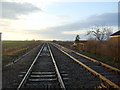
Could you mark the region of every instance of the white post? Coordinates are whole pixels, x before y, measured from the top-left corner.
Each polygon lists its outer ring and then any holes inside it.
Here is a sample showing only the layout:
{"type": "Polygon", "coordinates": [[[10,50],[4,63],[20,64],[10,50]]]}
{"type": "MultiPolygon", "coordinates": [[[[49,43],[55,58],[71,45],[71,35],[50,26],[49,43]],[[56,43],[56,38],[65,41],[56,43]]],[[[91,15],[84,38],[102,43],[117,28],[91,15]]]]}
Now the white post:
{"type": "Polygon", "coordinates": [[[0,90],[2,89],[2,45],[1,36],[1,32],[0,34],[0,90]]]}

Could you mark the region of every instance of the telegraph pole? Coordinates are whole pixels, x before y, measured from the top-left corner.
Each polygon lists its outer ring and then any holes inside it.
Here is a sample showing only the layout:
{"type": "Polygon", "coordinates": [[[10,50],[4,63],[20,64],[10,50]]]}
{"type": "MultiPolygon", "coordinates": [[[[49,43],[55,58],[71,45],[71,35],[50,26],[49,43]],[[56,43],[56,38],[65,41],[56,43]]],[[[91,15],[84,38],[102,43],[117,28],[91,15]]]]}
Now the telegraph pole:
{"type": "Polygon", "coordinates": [[[0,90],[2,89],[2,47],[1,34],[3,33],[0,33],[0,90]]]}

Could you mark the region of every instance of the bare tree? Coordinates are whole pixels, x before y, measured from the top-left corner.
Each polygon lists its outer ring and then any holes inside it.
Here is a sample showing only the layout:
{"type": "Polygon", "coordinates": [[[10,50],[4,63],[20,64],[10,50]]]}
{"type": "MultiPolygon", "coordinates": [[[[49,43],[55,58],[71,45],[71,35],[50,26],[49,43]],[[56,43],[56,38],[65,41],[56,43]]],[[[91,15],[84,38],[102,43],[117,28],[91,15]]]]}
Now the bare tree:
{"type": "Polygon", "coordinates": [[[109,37],[112,33],[112,28],[111,27],[103,26],[97,26],[96,24],[96,26],[92,28],[93,29],[89,31],[88,30],[87,35],[91,35],[90,34],[94,36],[95,36],[96,39],[100,41],[107,40],[109,39],[109,37]]]}

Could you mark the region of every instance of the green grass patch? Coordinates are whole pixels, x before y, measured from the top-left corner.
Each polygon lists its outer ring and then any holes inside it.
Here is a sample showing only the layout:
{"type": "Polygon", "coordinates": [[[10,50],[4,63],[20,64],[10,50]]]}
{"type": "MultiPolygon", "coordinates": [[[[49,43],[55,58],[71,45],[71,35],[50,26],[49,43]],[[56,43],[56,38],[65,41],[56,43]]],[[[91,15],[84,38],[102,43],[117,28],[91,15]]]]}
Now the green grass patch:
{"type": "Polygon", "coordinates": [[[12,62],[17,59],[23,55],[36,46],[40,44],[40,42],[38,41],[2,41],[2,48],[3,46],[2,55],[2,60],[3,66],[11,62],[12,62]]]}
{"type": "Polygon", "coordinates": [[[8,48],[17,47],[23,45],[21,46],[28,44],[35,42],[33,41],[2,41],[2,45],[3,49],[8,48]]]}

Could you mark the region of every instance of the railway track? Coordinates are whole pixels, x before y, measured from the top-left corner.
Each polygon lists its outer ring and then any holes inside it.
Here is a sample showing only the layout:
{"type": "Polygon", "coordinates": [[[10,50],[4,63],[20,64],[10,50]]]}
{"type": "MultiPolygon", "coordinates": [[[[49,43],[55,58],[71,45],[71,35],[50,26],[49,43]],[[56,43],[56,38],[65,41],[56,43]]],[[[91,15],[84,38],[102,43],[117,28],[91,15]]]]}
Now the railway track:
{"type": "Polygon", "coordinates": [[[45,89],[52,88],[61,88],[65,90],[65,86],[63,81],[61,77],[61,75],[59,71],[54,58],[51,50],[48,44],[43,44],[43,45],[36,57],[26,73],[25,74],[23,78],[17,88],[17,90],[19,90],[27,88],[47,88],[45,89]]]}
{"type": "Polygon", "coordinates": [[[107,89],[116,88],[120,89],[119,86],[119,80],[120,74],[118,69],[112,67],[112,70],[111,70],[111,66],[110,66],[107,65],[106,67],[100,63],[94,60],[90,60],[87,58],[69,49],[63,47],[57,44],[49,43],[44,43],[39,52],[33,62],[29,68],[27,72],[25,72],[22,79],[17,88],[17,90],[27,88],[38,88],[47,89],[54,88],[59,89],[68,89],[68,90],[72,88],[94,88],[92,89],[101,88],[105,88],[107,89]]]}
{"type": "Polygon", "coordinates": [[[118,69],[108,65],[101,62],[99,62],[96,60],[88,57],[84,55],[80,54],[79,53],[72,50],[66,48],[57,44],[53,44],[52,42],[52,45],[65,54],[79,64],[92,74],[97,77],[100,78],[101,84],[96,88],[105,88],[109,89],[112,88],[116,88],[120,90],[120,70],[118,69]]]}

